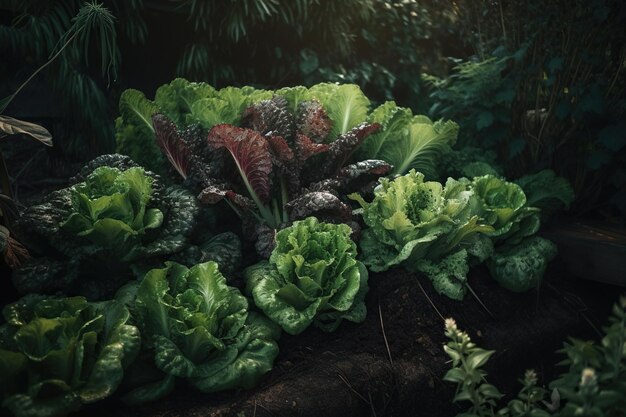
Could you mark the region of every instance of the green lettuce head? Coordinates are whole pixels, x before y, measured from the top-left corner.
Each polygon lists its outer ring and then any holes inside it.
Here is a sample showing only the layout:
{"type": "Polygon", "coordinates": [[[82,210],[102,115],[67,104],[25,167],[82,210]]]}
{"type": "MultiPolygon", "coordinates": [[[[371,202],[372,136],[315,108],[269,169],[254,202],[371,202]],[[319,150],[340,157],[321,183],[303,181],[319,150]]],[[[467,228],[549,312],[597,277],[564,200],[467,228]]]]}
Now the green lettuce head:
{"type": "Polygon", "coordinates": [[[478,211],[485,222],[495,229],[488,234],[497,240],[518,241],[537,232],[540,225],[540,220],[538,215],[539,209],[527,205],[526,195],[520,186],[491,175],[473,178],[472,187],[478,201],[478,211]]]}
{"type": "Polygon", "coordinates": [[[366,314],[364,298],[368,288],[367,284],[368,274],[363,264],[356,260],[356,244],[350,239],[351,228],[344,224],[331,224],[319,222],[314,216],[296,223],[276,233],[276,246],[270,257],[269,262],[264,261],[245,269],[246,289],[253,297],[255,304],[271,319],[277,323],[289,334],[299,334],[312,324],[326,331],[334,331],[343,319],[356,322],[364,321],[366,314]]]}
{"type": "Polygon", "coordinates": [[[70,186],[50,193],[39,203],[28,207],[15,223],[16,236],[34,256],[13,272],[13,283],[20,293],[54,293],[60,291],[83,295],[90,299],[110,299],[123,284],[134,278],[143,277],[146,271],[161,265],[166,260],[176,260],[187,265],[210,261],[218,261],[224,270],[231,272],[237,269],[241,258],[239,238],[231,233],[213,234],[215,217],[210,210],[201,209],[194,194],[177,186],[164,186],[159,176],[140,167],[125,155],[101,155],[87,164],[71,182],[70,186]]]}
{"type": "Polygon", "coordinates": [[[140,349],[140,336],[137,328],[128,324],[129,312],[123,305],[115,301],[89,303],[83,297],[61,298],[46,298],[36,295],[30,295],[4,308],[3,313],[7,323],[0,327],[0,395],[3,407],[8,408],[16,417],[64,416],[80,408],[82,404],[92,403],[110,396],[122,381],[125,369],[134,359],[140,349]]]}
{"type": "Polygon", "coordinates": [[[94,170],[83,182],[76,185],[71,189],[71,198],[73,211],[67,219],[61,224],[61,228],[69,232],[88,239],[95,244],[108,249],[123,259],[131,259],[134,255],[133,250],[139,242],[141,237],[147,230],[159,228],[163,221],[163,213],[157,208],[147,208],[152,192],[152,178],[148,176],[141,167],[133,167],[123,171],[113,167],[103,166],[94,170]]]}
{"type": "Polygon", "coordinates": [[[411,170],[408,174],[399,177],[393,180],[381,179],[372,202],[368,204],[358,193],[348,196],[361,205],[363,218],[368,228],[364,230],[360,244],[363,252],[363,262],[373,271],[384,271],[395,265],[403,264],[410,269],[414,269],[417,261],[426,257],[437,259],[453,250],[464,239],[476,232],[493,229],[478,222],[478,217],[473,215],[474,200],[467,181],[457,181],[450,178],[445,186],[438,182],[431,181],[425,182],[423,174],[411,170]]]}
{"type": "MultiPolygon", "coordinates": [[[[167,394],[173,389],[176,378],[184,378],[194,387],[203,392],[212,392],[235,388],[252,388],[262,375],[269,371],[278,352],[277,340],[280,335],[280,329],[266,318],[248,311],[248,300],[235,288],[227,285],[215,262],[206,262],[189,268],[169,261],[164,269],[154,269],[147,273],[140,284],[130,284],[119,291],[118,296],[133,305],[133,314],[154,364],[159,371],[157,380],[135,386],[124,398],[127,402],[136,404],[154,400],[167,394]]],[[[150,368],[139,362],[142,368],[150,368]]]]}

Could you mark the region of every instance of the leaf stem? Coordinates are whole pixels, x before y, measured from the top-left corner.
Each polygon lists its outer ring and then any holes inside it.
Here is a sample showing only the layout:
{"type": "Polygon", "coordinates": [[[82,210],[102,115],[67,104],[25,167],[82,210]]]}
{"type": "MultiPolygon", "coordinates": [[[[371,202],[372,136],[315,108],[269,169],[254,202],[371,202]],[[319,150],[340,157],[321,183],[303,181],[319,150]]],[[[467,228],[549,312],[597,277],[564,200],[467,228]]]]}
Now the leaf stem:
{"type": "Polygon", "coordinates": [[[246,176],[238,160],[233,156],[233,159],[235,162],[238,170],[246,188],[250,196],[258,208],[261,216],[267,225],[273,228],[277,228],[278,225],[271,211],[263,204],[258,196],[253,189],[246,176]]]}
{"type": "Polygon", "coordinates": [[[289,198],[287,188],[285,181],[285,178],[281,176],[280,178],[281,196],[282,216],[282,220],[285,224],[289,221],[288,214],[286,208],[287,203],[289,202],[289,198]]]}

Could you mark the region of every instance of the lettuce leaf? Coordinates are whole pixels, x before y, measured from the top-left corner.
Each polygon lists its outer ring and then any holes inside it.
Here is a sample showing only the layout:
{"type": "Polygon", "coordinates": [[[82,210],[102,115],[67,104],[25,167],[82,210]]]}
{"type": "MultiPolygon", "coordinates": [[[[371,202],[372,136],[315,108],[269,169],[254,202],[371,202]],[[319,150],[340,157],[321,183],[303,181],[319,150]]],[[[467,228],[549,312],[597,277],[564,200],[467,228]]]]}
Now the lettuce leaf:
{"type": "Polygon", "coordinates": [[[439,156],[448,151],[455,142],[458,134],[458,126],[455,122],[439,120],[433,123],[430,119],[424,116],[414,116],[408,128],[408,136],[391,136],[387,142],[381,147],[381,151],[377,158],[385,160],[394,166],[394,174],[403,174],[412,169],[422,172],[432,178],[436,177],[436,166],[439,156]]]}
{"type": "Polygon", "coordinates": [[[217,93],[213,87],[205,83],[190,82],[182,78],[178,78],[158,88],[155,95],[154,104],[159,108],[159,112],[163,113],[169,117],[177,126],[182,128],[189,122],[188,117],[189,113],[192,113],[192,106],[197,102],[203,99],[208,99],[216,97],[217,93]]]}
{"type": "Polygon", "coordinates": [[[526,195],[528,205],[534,207],[541,209],[541,214],[542,218],[546,218],[564,209],[569,209],[570,204],[574,201],[575,196],[574,191],[570,183],[565,178],[557,176],[553,170],[543,170],[535,174],[527,175],[516,180],[515,183],[521,187],[526,195]]]}
{"type": "Polygon", "coordinates": [[[552,260],[557,254],[557,250],[556,245],[548,240],[538,236],[532,236],[513,246],[504,246],[496,251],[494,255],[486,262],[492,277],[502,286],[514,292],[523,292],[538,287],[547,267],[548,262],[552,260]]]}
{"type": "Polygon", "coordinates": [[[309,99],[314,99],[320,102],[323,106],[333,123],[331,131],[328,137],[332,140],[338,136],[346,133],[353,128],[366,121],[370,103],[369,99],[365,96],[358,85],[352,84],[345,84],[341,85],[332,83],[322,83],[313,86],[308,90],[307,95],[309,99]]]}
{"type": "Polygon", "coordinates": [[[155,172],[161,174],[165,172],[164,159],[155,141],[155,135],[152,123],[152,116],[160,111],[160,108],[147,98],[141,91],[129,89],[124,91],[120,97],[119,104],[120,115],[116,120],[116,152],[129,156],[138,163],[155,172]]]}
{"type": "Polygon", "coordinates": [[[456,141],[458,133],[458,125],[451,121],[440,120],[433,123],[428,117],[419,115],[413,116],[410,109],[399,107],[392,101],[388,101],[374,110],[368,117],[368,121],[372,123],[378,123],[383,127],[379,132],[369,137],[360,148],[357,154],[359,158],[374,158],[384,160],[394,166],[393,174],[404,175],[411,169],[424,173],[428,178],[436,178],[438,173],[436,167],[442,155],[450,151],[456,141]]]}

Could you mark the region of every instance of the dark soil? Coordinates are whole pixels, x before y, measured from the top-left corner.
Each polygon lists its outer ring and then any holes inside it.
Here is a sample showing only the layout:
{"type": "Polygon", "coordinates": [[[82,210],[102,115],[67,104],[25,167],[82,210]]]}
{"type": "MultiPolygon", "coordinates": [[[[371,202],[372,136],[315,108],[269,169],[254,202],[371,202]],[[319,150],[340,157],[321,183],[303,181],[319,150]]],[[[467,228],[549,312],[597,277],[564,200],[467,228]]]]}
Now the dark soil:
{"type": "MultiPolygon", "coordinates": [[[[477,267],[470,275],[470,283],[493,317],[470,295],[461,303],[437,295],[429,284],[413,274],[398,270],[371,276],[367,320],[360,324],[344,323],[336,332],[328,334],[312,328],[297,336],[284,335],[280,342],[281,352],[272,370],[254,390],[203,395],[180,383],[174,394],[163,400],[142,407],[128,408],[112,400],[84,409],[82,415],[100,417],[115,415],[121,417],[246,416],[324,416],[328,417],[373,416],[453,416],[462,409],[451,403],[455,387],[441,380],[449,366],[442,347],[445,342],[442,319],[435,308],[445,317],[454,317],[460,328],[467,330],[482,347],[497,350],[487,367],[489,381],[497,385],[503,392],[511,394],[519,390],[518,380],[526,369],[536,369],[545,384],[560,371],[552,365],[559,360],[554,353],[569,335],[584,338],[598,338],[597,330],[606,320],[612,303],[620,293],[620,289],[589,282],[565,282],[549,278],[541,290],[522,294],[513,294],[499,287],[488,278],[486,270],[477,267]]],[[[550,277],[559,276],[559,263],[552,266],[550,277]]]]}

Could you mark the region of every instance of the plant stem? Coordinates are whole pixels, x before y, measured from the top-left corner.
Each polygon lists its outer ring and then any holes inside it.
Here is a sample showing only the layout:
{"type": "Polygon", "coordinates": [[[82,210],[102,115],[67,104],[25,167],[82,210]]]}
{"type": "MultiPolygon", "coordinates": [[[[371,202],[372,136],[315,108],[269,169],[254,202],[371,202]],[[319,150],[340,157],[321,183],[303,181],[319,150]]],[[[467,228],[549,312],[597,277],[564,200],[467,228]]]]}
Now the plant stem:
{"type": "Polygon", "coordinates": [[[65,49],[75,38],[80,32],[83,29],[81,28],[72,35],[65,43],[47,62],[42,65],[30,75],[28,79],[21,84],[15,92],[8,97],[7,101],[3,103],[0,109],[0,113],[2,113],[10,103],[25,86],[37,75],[44,69],[54,61],[65,49]]]}
{"type": "MultiPolygon", "coordinates": [[[[5,160],[1,151],[0,152],[0,186],[3,194],[4,194],[10,198],[12,198],[12,190],[10,184],[8,171],[6,165],[5,160]]],[[[0,212],[1,215],[1,209],[0,212]]]]}
{"type": "Polygon", "coordinates": [[[272,208],[275,221],[277,226],[281,223],[281,216],[279,208],[278,209],[278,204],[276,199],[272,199],[272,208]]]}

